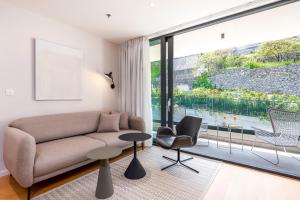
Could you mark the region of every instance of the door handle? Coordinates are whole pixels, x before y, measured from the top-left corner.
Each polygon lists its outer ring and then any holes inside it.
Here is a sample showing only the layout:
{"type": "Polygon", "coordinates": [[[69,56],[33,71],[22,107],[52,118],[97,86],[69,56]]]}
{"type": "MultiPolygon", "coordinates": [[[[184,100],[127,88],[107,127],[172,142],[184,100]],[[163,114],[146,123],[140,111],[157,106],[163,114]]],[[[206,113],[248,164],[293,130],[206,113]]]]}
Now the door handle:
{"type": "Polygon", "coordinates": [[[169,98],[168,101],[168,112],[171,112],[171,98],[169,98]]]}

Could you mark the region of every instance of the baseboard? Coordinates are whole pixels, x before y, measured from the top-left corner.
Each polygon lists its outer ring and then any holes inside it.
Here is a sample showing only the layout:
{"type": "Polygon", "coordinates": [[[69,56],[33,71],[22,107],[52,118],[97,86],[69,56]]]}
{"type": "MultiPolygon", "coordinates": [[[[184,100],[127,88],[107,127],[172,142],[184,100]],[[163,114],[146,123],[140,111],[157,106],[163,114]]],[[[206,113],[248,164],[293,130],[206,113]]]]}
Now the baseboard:
{"type": "Polygon", "coordinates": [[[2,176],[6,176],[10,174],[8,170],[6,169],[2,170],[0,170],[0,178],[2,176]]]}

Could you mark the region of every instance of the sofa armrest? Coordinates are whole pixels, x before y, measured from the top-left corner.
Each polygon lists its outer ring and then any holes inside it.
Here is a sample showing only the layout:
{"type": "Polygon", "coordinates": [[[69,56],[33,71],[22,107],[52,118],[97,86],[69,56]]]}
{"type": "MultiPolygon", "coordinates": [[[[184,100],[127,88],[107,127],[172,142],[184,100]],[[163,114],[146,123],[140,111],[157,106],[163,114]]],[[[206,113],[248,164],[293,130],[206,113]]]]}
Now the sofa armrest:
{"type": "Polygon", "coordinates": [[[145,123],[143,119],[144,118],[133,116],[132,115],[129,119],[129,125],[131,129],[137,130],[143,132],[145,132],[145,123]]]}
{"type": "Polygon", "coordinates": [[[21,186],[25,188],[30,187],[33,183],[34,176],[33,173],[34,163],[36,152],[36,146],[35,139],[29,134],[19,129],[13,128],[8,126],[5,130],[4,139],[4,143],[3,156],[6,167],[12,175],[21,186]]]}

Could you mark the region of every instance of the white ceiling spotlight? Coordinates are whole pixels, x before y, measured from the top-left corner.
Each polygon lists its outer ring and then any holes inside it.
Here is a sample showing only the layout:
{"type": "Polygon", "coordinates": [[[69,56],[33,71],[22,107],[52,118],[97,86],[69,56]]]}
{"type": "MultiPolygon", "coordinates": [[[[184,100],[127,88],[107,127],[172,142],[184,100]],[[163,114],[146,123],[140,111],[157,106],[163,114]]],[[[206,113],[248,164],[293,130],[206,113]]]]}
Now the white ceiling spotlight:
{"type": "Polygon", "coordinates": [[[150,2],[150,7],[155,7],[155,4],[153,0],[150,2]]]}

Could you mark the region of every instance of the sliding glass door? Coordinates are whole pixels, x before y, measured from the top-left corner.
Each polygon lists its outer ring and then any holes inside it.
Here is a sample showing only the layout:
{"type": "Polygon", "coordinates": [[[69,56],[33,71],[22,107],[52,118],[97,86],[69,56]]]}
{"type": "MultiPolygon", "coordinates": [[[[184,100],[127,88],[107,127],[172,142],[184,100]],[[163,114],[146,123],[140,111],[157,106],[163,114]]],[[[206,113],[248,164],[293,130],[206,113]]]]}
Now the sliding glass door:
{"type": "Polygon", "coordinates": [[[213,128],[224,121],[228,123],[237,123],[251,132],[252,126],[258,126],[262,128],[270,128],[267,113],[267,108],[275,108],[293,111],[300,111],[299,71],[300,67],[300,33],[299,18],[300,2],[296,2],[245,15],[228,20],[219,20],[222,22],[214,22],[210,25],[206,24],[202,27],[175,33],[152,40],[150,50],[152,78],[152,103],[155,133],[158,126],[167,126],[171,127],[178,122],[186,115],[199,116],[213,128]]]}
{"type": "Polygon", "coordinates": [[[152,103],[153,121],[153,125],[154,137],[158,127],[162,126],[166,126],[173,127],[173,105],[172,101],[173,95],[173,37],[161,37],[160,39],[154,40],[150,42],[150,56],[151,68],[152,90],[152,103]]]}
{"type": "Polygon", "coordinates": [[[267,115],[267,109],[274,108],[300,112],[300,95],[298,87],[300,83],[300,28],[298,20],[299,16],[300,2],[297,2],[221,23],[180,34],[174,36],[174,57],[173,68],[174,78],[173,82],[174,92],[174,122],[178,121],[185,115],[193,115],[201,117],[211,126],[221,125],[225,122],[241,125],[245,129],[251,131],[253,126],[265,129],[269,129],[271,125],[267,115]]]}

